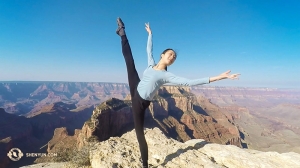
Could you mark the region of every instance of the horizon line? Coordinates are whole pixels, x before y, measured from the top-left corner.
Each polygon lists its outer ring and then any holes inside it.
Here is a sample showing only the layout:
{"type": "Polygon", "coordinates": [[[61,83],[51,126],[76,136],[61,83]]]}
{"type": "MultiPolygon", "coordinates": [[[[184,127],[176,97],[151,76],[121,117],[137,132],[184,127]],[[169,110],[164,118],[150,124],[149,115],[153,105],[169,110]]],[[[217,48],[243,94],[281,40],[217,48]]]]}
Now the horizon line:
{"type": "MultiPolygon", "coordinates": [[[[41,82],[53,83],[57,82],[66,83],[101,83],[106,84],[124,84],[128,85],[128,83],[120,82],[94,82],[88,81],[90,82],[84,81],[57,81],[51,80],[47,81],[41,80],[0,80],[0,83],[37,83],[41,82]]],[[[223,86],[209,85],[205,84],[207,85],[203,85],[187,86],[183,86],[177,85],[180,87],[200,87],[198,86],[205,87],[211,87],[228,88],[257,88],[274,89],[294,89],[299,90],[300,88],[292,87],[280,87],[262,86],[223,86]]],[[[169,85],[164,85],[167,86],[169,85]]],[[[173,86],[175,85],[170,85],[173,86]]]]}

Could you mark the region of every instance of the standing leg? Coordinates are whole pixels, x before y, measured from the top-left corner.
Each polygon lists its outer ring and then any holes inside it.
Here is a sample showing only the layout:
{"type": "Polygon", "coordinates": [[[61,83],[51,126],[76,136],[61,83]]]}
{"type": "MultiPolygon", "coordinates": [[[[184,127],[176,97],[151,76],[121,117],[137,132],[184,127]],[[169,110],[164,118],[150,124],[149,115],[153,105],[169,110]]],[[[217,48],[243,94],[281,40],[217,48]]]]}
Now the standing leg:
{"type": "Polygon", "coordinates": [[[138,92],[136,91],[134,96],[132,100],[132,106],[134,121],[135,129],[139,146],[142,159],[143,163],[143,167],[146,168],[148,167],[148,146],[145,138],[144,131],[144,123],[145,111],[148,107],[150,105],[150,101],[146,101],[139,97],[138,92]]]}

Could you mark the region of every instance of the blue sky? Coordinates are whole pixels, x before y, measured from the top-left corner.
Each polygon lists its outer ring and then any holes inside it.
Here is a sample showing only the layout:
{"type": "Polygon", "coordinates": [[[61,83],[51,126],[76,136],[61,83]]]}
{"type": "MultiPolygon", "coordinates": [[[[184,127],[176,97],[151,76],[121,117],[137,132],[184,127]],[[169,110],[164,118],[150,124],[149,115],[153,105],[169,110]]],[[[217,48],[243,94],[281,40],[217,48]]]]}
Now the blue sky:
{"type": "Polygon", "coordinates": [[[282,0],[212,0],[208,1],[200,0],[102,0],[39,0],[35,1],[17,0],[0,0],[0,81],[22,80],[27,81],[71,81],[94,82],[127,82],[127,73],[121,50],[120,39],[115,33],[116,27],[116,17],[121,17],[125,24],[127,33],[134,57],[137,69],[141,76],[147,64],[147,56],[146,52],[147,34],[144,23],[149,22],[153,33],[153,54],[157,62],[161,52],[166,48],[174,48],[178,54],[177,60],[168,70],[176,75],[192,79],[210,76],[215,76],[230,69],[234,73],[241,73],[240,80],[224,80],[210,84],[222,86],[265,87],[300,87],[300,0],[282,0]]]}

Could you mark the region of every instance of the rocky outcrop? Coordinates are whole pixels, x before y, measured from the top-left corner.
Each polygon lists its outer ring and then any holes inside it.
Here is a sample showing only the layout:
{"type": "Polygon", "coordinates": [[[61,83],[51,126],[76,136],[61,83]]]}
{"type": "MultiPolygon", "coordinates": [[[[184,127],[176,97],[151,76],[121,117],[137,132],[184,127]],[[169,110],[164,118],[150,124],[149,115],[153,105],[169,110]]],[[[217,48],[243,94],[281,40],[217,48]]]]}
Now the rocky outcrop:
{"type": "MultiPolygon", "coordinates": [[[[146,129],[145,134],[148,143],[149,151],[149,164],[154,165],[149,167],[166,168],[195,167],[222,168],[228,167],[233,168],[241,168],[266,167],[279,168],[283,167],[288,168],[292,167],[295,168],[300,167],[300,154],[292,153],[294,152],[280,154],[276,152],[262,152],[254,150],[242,149],[232,145],[223,145],[207,142],[202,139],[195,139],[187,141],[184,144],[173,139],[168,138],[157,128],[152,129],[146,129]]],[[[125,134],[121,137],[113,137],[106,141],[97,143],[90,152],[90,162],[92,168],[96,168],[101,167],[105,168],[116,167],[127,167],[136,168],[141,167],[139,150],[137,141],[136,140],[134,130],[125,134]]]]}
{"type": "Polygon", "coordinates": [[[71,148],[75,146],[76,146],[77,140],[77,138],[80,132],[80,130],[76,129],[74,133],[74,135],[69,135],[69,134],[66,127],[61,127],[63,128],[56,128],[54,132],[53,138],[48,142],[47,147],[47,152],[50,153],[57,153],[60,149],[58,148],[71,148]]]}
{"type": "MultiPolygon", "coordinates": [[[[78,135],[79,135],[80,131],[79,129],[75,129],[74,134],[75,135],[70,135],[66,127],[60,127],[62,128],[57,128],[54,130],[54,134],[52,138],[47,144],[47,153],[50,153],[58,155],[56,156],[55,157],[61,157],[66,151],[67,150],[72,151],[77,149],[76,147],[78,135]]],[[[48,157],[40,157],[35,160],[35,163],[42,163],[49,162],[53,161],[54,157],[48,157]]]]}
{"type": "Polygon", "coordinates": [[[90,138],[95,137],[100,141],[102,141],[108,139],[109,137],[118,135],[122,129],[124,127],[133,123],[133,119],[132,112],[130,107],[131,105],[131,101],[125,100],[125,101],[114,98],[113,98],[111,99],[110,99],[98,106],[94,109],[90,119],[84,123],[84,124],[78,138],[78,147],[80,148],[86,144],[87,144],[87,140],[90,138]]]}
{"type": "MultiPolygon", "coordinates": [[[[241,147],[240,138],[238,130],[231,122],[231,118],[224,114],[221,109],[211,103],[203,97],[200,98],[189,92],[189,88],[185,87],[165,86],[160,89],[154,100],[146,111],[145,118],[146,116],[145,123],[146,127],[160,127],[169,136],[183,142],[191,139],[198,138],[204,139],[208,141],[223,144],[232,144],[241,147]]],[[[96,137],[100,141],[107,140],[109,137],[121,135],[125,132],[133,129],[133,120],[131,106],[130,96],[126,96],[126,100],[121,100],[113,98],[103,103],[94,109],[93,114],[90,120],[86,121],[79,136],[78,147],[80,148],[85,145],[90,137],[96,137]]]]}
{"type": "MultiPolygon", "coordinates": [[[[223,145],[207,142],[202,139],[195,139],[187,141],[183,143],[167,137],[157,128],[152,129],[145,129],[145,134],[149,149],[149,166],[155,168],[172,168],[193,167],[216,168],[246,168],[261,167],[284,168],[300,168],[300,154],[291,152],[287,153],[267,152],[261,152],[256,150],[242,149],[232,145],[223,145]]],[[[133,130],[124,134],[120,137],[112,137],[105,141],[96,143],[92,145],[89,151],[89,161],[91,165],[90,168],[119,168],[124,167],[137,168],[142,167],[140,160],[140,155],[138,143],[135,137],[135,131],[133,130]]],[[[81,167],[81,165],[73,165],[66,162],[60,163],[43,163],[21,167],[22,168],[39,168],[37,167],[52,168],[81,167]]]]}

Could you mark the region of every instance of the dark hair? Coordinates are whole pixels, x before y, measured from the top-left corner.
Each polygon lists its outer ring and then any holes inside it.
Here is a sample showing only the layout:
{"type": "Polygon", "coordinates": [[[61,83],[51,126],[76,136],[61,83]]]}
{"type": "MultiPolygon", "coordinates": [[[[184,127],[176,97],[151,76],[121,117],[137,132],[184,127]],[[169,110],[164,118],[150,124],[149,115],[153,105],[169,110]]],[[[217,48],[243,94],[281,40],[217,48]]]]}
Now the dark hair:
{"type": "MultiPolygon", "coordinates": [[[[175,52],[176,51],[170,48],[165,49],[162,53],[163,54],[164,54],[168,51],[170,50],[174,52],[176,57],[177,55],[177,53],[175,52]]],[[[165,69],[167,72],[167,67],[165,69]]]]}

